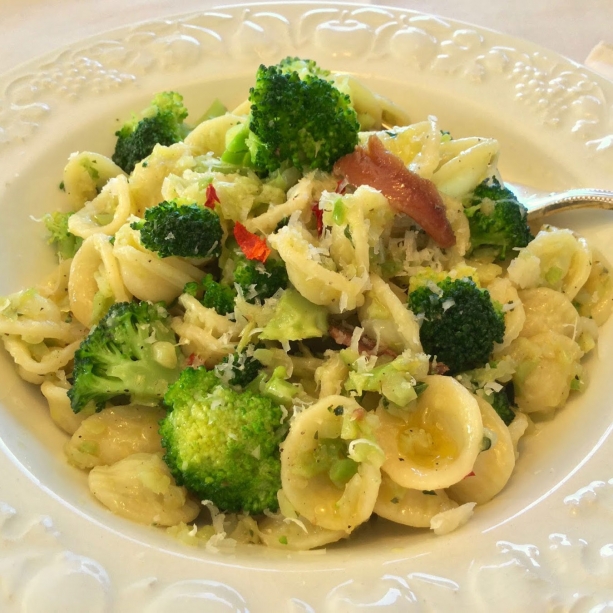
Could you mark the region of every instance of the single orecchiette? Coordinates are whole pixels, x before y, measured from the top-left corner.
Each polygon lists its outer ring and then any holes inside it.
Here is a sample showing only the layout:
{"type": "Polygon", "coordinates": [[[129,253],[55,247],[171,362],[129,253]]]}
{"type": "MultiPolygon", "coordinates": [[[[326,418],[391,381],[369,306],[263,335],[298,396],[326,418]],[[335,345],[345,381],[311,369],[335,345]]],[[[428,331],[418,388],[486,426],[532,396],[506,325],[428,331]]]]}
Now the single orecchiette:
{"type": "Polygon", "coordinates": [[[408,489],[433,490],[445,488],[459,481],[471,472],[482,442],[483,428],[480,410],[475,397],[454,378],[432,375],[424,378],[427,388],[415,401],[415,405],[407,410],[406,418],[392,416],[383,406],[376,410],[381,423],[376,435],[378,441],[385,453],[386,458],[382,468],[396,483],[408,489]]]}
{"type": "Polygon", "coordinates": [[[139,299],[155,302],[160,301],[170,302],[180,295],[186,283],[199,280],[204,276],[202,271],[184,259],[175,256],[160,258],[157,253],[148,250],[140,242],[140,235],[138,231],[131,228],[128,222],[117,232],[115,243],[113,247],[113,254],[118,261],[122,280],[129,292],[139,299]]]}
{"type": "Polygon", "coordinates": [[[588,279],[579,291],[574,301],[577,305],[578,310],[581,316],[592,318],[598,326],[603,325],[609,317],[613,308],[613,283],[610,272],[610,265],[599,250],[592,249],[593,260],[592,267],[588,279]]]}
{"type": "Polygon", "coordinates": [[[499,142],[493,139],[477,138],[473,139],[460,139],[441,144],[441,154],[444,158],[453,155],[439,167],[433,175],[432,180],[441,192],[454,198],[461,198],[473,191],[475,187],[487,177],[499,153],[499,142]],[[463,149],[459,149],[463,145],[467,147],[463,149]]]}
{"type": "Polygon", "coordinates": [[[125,286],[108,236],[104,234],[93,234],[84,241],[72,260],[68,287],[70,307],[74,317],[86,327],[91,327],[96,321],[96,315],[97,305],[106,302],[108,306],[116,302],[130,301],[132,296],[125,286]]]}
{"type": "Polygon", "coordinates": [[[78,152],[71,155],[63,172],[64,189],[76,210],[80,209],[86,202],[93,200],[110,179],[120,176],[125,176],[123,170],[107,157],[98,153],[90,152],[78,152]]]}
{"type": "Polygon", "coordinates": [[[519,254],[510,264],[508,270],[508,276],[515,285],[523,289],[538,287],[547,287],[564,293],[570,300],[574,298],[589,277],[592,267],[592,258],[591,251],[585,239],[575,236],[571,230],[554,228],[546,225],[529,245],[521,250],[519,254]]]}
{"type": "Polygon", "coordinates": [[[200,510],[199,503],[188,497],[186,488],[177,486],[168,468],[160,454],[136,453],[110,466],[97,466],[90,471],[88,479],[90,490],[95,497],[113,513],[140,523],[167,526],[190,522],[196,518],[200,510]]]}
{"type": "Polygon", "coordinates": [[[408,526],[425,528],[430,527],[431,518],[439,513],[456,507],[457,503],[449,499],[444,490],[419,490],[403,488],[392,481],[388,475],[383,473],[378,497],[374,509],[374,513],[388,520],[408,526]]]}
{"type": "Polygon", "coordinates": [[[579,362],[582,352],[577,343],[568,337],[552,331],[545,331],[528,338],[518,337],[504,352],[516,361],[517,367],[513,379],[515,390],[515,399],[521,410],[527,413],[539,411],[549,411],[561,407],[568,397],[573,379],[580,376],[583,371],[579,362]]]}
{"type": "Polygon", "coordinates": [[[520,291],[519,296],[524,307],[526,315],[525,323],[520,332],[520,336],[529,338],[541,332],[550,331],[558,333],[573,339],[577,338],[577,329],[579,322],[579,314],[567,296],[560,292],[546,287],[520,291]]]}
{"type": "Polygon", "coordinates": [[[107,408],[89,417],[82,422],[64,449],[69,462],[82,469],[87,469],[101,465],[112,465],[135,453],[152,453],[163,452],[159,432],[159,422],[165,413],[162,409],[133,405],[126,405],[107,408]]]}
{"type": "Polygon", "coordinates": [[[67,433],[71,435],[78,429],[83,420],[90,416],[95,409],[93,405],[75,414],[71,407],[70,400],[67,395],[67,389],[50,381],[44,381],[41,386],[41,391],[48,403],[51,418],[58,427],[67,433]]]}
{"type": "Polygon", "coordinates": [[[360,420],[365,418],[365,411],[353,399],[342,396],[330,396],[319,401],[297,415],[291,424],[289,433],[281,448],[281,473],[283,493],[298,514],[308,519],[313,525],[336,531],[350,532],[370,517],[375,504],[381,478],[379,469],[380,451],[372,441],[360,437],[359,431],[352,434],[351,438],[342,438],[343,428],[355,421],[356,431],[360,420]],[[339,458],[339,469],[354,461],[355,473],[343,483],[334,483],[329,470],[319,471],[315,453],[325,457],[327,444],[341,449],[345,444],[348,449],[346,458],[339,458]],[[363,457],[357,458],[354,453],[358,445],[364,448],[359,451],[363,457]]]}
{"type": "Polygon", "coordinates": [[[510,477],[515,465],[515,455],[513,443],[508,428],[489,403],[480,397],[475,397],[479,405],[484,428],[494,435],[494,440],[490,440],[491,447],[479,453],[472,470],[473,474],[448,488],[447,492],[451,498],[461,504],[469,502],[483,504],[489,501],[503,489],[510,477]]]}
{"type": "Polygon", "coordinates": [[[96,233],[112,235],[123,225],[134,211],[127,179],[124,175],[120,175],[115,178],[109,180],[98,195],[68,219],[68,228],[71,233],[82,238],[86,238],[96,233]]]}

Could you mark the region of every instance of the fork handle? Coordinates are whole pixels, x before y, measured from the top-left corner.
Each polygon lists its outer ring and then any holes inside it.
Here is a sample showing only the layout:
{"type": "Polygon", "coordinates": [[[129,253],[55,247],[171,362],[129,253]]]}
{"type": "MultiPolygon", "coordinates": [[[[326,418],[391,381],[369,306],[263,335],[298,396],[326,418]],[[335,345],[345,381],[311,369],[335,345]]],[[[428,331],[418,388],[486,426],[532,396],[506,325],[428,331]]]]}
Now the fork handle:
{"type": "Polygon", "coordinates": [[[555,213],[587,208],[607,210],[613,209],[613,192],[605,190],[584,188],[580,189],[569,190],[562,193],[552,193],[546,196],[530,198],[523,202],[528,210],[528,220],[532,220],[551,215],[555,213]]]}

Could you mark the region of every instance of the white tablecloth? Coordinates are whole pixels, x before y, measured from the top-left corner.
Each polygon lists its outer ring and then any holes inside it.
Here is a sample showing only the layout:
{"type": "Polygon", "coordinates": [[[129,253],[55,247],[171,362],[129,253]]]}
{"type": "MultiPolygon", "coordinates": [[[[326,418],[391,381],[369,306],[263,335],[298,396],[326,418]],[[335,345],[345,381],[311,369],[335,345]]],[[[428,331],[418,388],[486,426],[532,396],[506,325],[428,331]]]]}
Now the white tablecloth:
{"type": "MultiPolygon", "coordinates": [[[[225,3],[212,0],[3,0],[0,4],[0,21],[2,33],[0,37],[0,74],[22,62],[58,47],[101,32],[142,20],[207,9],[225,3]]],[[[578,62],[584,62],[590,50],[601,40],[613,41],[613,0],[373,0],[370,4],[404,7],[465,21],[527,39],[552,49],[578,62]]]]}

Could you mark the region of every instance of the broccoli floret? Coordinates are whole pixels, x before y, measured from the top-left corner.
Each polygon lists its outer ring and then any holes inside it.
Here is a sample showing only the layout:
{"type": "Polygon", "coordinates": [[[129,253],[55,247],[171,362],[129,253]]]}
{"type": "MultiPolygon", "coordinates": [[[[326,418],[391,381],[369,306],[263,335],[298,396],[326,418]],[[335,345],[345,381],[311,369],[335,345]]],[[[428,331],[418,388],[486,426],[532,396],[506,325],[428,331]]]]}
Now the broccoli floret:
{"type": "Polygon", "coordinates": [[[327,79],[328,73],[319,69],[313,61],[287,58],[279,64],[267,67],[261,65],[257,72],[255,85],[250,91],[251,110],[248,122],[238,127],[227,141],[227,153],[221,159],[236,164],[251,166],[263,174],[270,173],[289,164],[302,171],[317,169],[330,170],[337,159],[352,151],[358,142],[359,123],[349,97],[341,92],[327,79]]]}
{"type": "Polygon", "coordinates": [[[208,208],[195,204],[180,205],[173,201],[165,201],[156,206],[146,209],[144,220],[130,224],[132,228],[139,230],[142,244],[148,249],[155,251],[162,257],[176,256],[189,257],[216,257],[220,256],[223,233],[218,215],[208,208]]]}
{"type": "Polygon", "coordinates": [[[214,372],[201,368],[196,369],[188,368],[183,371],[178,381],[169,388],[164,400],[170,411],[161,422],[160,431],[166,454],[164,459],[178,483],[184,485],[202,499],[210,500],[223,511],[243,511],[254,513],[277,509],[277,491],[281,488],[279,446],[286,432],[282,409],[270,399],[250,391],[238,392],[222,384],[214,372]]]}
{"type": "Polygon", "coordinates": [[[75,355],[73,387],[67,392],[73,409],[77,413],[91,401],[95,402],[98,411],[103,408],[106,401],[120,397],[129,396],[132,402],[149,405],[156,405],[161,401],[169,384],[178,379],[180,367],[176,336],[170,327],[170,318],[162,306],[144,302],[117,303],[111,306],[104,318],[93,328],[81,344],[75,355]]]}
{"type": "Polygon", "coordinates": [[[188,114],[183,102],[183,97],[175,92],[163,92],[156,95],[148,108],[143,111],[140,117],[134,115],[115,134],[118,138],[112,160],[126,172],[131,173],[136,164],[150,155],[156,144],[168,146],[183,140],[189,132],[189,128],[183,123],[188,114]]]}
{"type": "Polygon", "coordinates": [[[286,268],[283,260],[269,257],[264,264],[255,260],[248,260],[243,253],[237,250],[233,258],[235,265],[233,273],[233,281],[240,286],[247,301],[253,304],[257,299],[263,300],[272,296],[280,289],[287,288],[289,281],[286,268]]]}
{"type": "Polygon", "coordinates": [[[263,368],[263,364],[249,353],[246,349],[245,351],[235,353],[225,357],[220,364],[215,367],[215,372],[222,381],[231,385],[244,388],[255,379],[263,368]]]}
{"type": "Polygon", "coordinates": [[[481,395],[494,409],[499,416],[507,426],[514,420],[515,414],[505,388],[503,388],[497,392],[489,391],[481,395]]]}
{"type": "Polygon", "coordinates": [[[48,232],[48,243],[54,245],[59,260],[62,261],[73,257],[83,242],[82,238],[76,236],[69,232],[68,225],[68,219],[74,212],[61,212],[57,211],[43,215],[43,221],[48,232]]]}
{"type": "Polygon", "coordinates": [[[493,251],[497,259],[503,260],[510,256],[517,255],[512,250],[524,247],[533,239],[527,221],[526,210],[511,191],[501,185],[495,177],[485,181],[476,187],[465,203],[465,213],[469,221],[471,240],[471,247],[473,251],[481,247],[488,247],[493,251]]]}
{"type": "Polygon", "coordinates": [[[494,305],[487,290],[480,289],[471,278],[455,279],[447,278],[436,284],[432,281],[417,288],[409,294],[408,306],[417,315],[424,314],[420,329],[420,338],[424,351],[446,365],[452,374],[479,367],[487,363],[495,342],[502,342],[505,329],[504,318],[500,308],[494,305]]]}
{"type": "Polygon", "coordinates": [[[211,274],[207,274],[200,282],[191,282],[186,284],[183,291],[195,297],[207,308],[212,308],[221,315],[225,315],[234,311],[236,294],[235,290],[231,287],[222,283],[216,282],[211,274]]]}

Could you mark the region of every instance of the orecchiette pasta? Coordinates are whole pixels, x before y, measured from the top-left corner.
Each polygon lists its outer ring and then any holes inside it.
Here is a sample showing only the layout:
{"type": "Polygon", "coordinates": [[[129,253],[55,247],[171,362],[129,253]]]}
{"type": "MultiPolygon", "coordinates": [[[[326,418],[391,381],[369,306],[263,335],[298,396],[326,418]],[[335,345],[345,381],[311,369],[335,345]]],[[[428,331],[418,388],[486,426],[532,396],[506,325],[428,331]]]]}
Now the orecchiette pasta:
{"type": "Polygon", "coordinates": [[[87,469],[102,465],[112,465],[135,453],[162,453],[158,422],[164,417],[164,411],[158,408],[127,405],[107,408],[89,417],[82,422],[64,448],[69,462],[80,468],[87,469]]]}
{"type": "Polygon", "coordinates": [[[69,231],[74,235],[85,238],[97,233],[109,235],[115,234],[133,212],[133,205],[127,179],[124,175],[120,175],[108,181],[100,193],[92,200],[86,203],[82,208],[69,218],[68,223],[69,231]]]}
{"type": "Polygon", "coordinates": [[[599,330],[613,309],[613,283],[606,257],[573,232],[546,225],[533,237],[522,208],[499,180],[497,140],[478,137],[453,138],[432,115],[410,125],[405,113],[349,75],[316,71],[318,79],[303,78],[316,69],[313,63],[289,57],[275,69],[275,97],[284,83],[328,89],[342,111],[345,136],[332,143],[335,124],[321,121],[322,139],[309,132],[316,122],[285,121],[282,107],[264,123],[266,99],[255,94],[230,113],[217,100],[195,126],[178,92],[165,92],[128,125],[144,148],[130,176],[106,156],[89,152],[71,154],[63,173],[67,207],[41,218],[60,264],[41,285],[0,298],[0,337],[21,378],[41,386],[52,421],[70,437],[63,448],[68,462],[87,471],[90,491],[112,513],[146,524],[169,527],[167,533],[186,544],[204,547],[212,553],[254,543],[292,552],[340,542],[375,515],[398,524],[445,534],[467,522],[476,506],[488,502],[509,484],[532,413],[552,413],[587,385],[581,358],[595,348],[599,330]],[[174,124],[152,149],[142,133],[160,121],[174,124]],[[295,129],[295,138],[269,142],[295,129]],[[508,237],[507,219],[514,219],[513,238],[508,237]]]}
{"type": "Polygon", "coordinates": [[[175,256],[160,258],[158,254],[148,250],[140,242],[139,232],[131,228],[129,224],[125,224],[117,233],[112,252],[118,263],[122,282],[126,289],[137,298],[154,302],[161,301],[169,302],[173,300],[180,294],[187,283],[199,280],[203,275],[201,270],[186,260],[175,256]]]}
{"type": "Polygon", "coordinates": [[[172,174],[181,176],[186,169],[193,169],[195,163],[191,147],[184,143],[178,143],[169,147],[157,145],[149,158],[144,162],[137,164],[129,180],[130,189],[137,215],[142,216],[147,208],[158,205],[163,199],[161,190],[165,178],[172,174]]]}
{"type": "Polygon", "coordinates": [[[68,286],[70,308],[75,318],[85,326],[89,328],[105,313],[109,306],[115,302],[130,301],[132,296],[126,287],[119,268],[118,262],[108,236],[104,234],[93,234],[85,240],[72,261],[68,286]]]}
{"type": "Polygon", "coordinates": [[[283,490],[294,509],[314,525],[328,530],[350,532],[370,517],[376,501],[380,482],[380,472],[376,445],[371,441],[354,436],[350,438],[343,438],[343,422],[354,417],[357,421],[363,409],[352,399],[342,396],[327,396],[299,414],[291,424],[290,431],[281,448],[281,474],[283,490]],[[325,450],[326,444],[347,446],[346,459],[356,463],[354,474],[343,484],[335,483],[327,470],[320,473],[318,465],[313,466],[313,453],[319,449],[325,450]],[[368,448],[359,462],[352,452],[351,445],[372,448],[371,454],[368,448]]]}
{"type": "Polygon", "coordinates": [[[561,334],[575,340],[578,336],[577,331],[579,323],[579,315],[570,300],[562,293],[546,287],[520,291],[519,297],[526,313],[525,322],[519,335],[529,338],[547,330],[561,334]]]}
{"type": "Polygon", "coordinates": [[[301,551],[324,546],[348,537],[348,533],[343,530],[331,530],[312,524],[304,518],[292,521],[281,516],[265,517],[258,524],[258,533],[263,543],[273,548],[301,551]]]}
{"type": "Polygon", "coordinates": [[[408,526],[424,528],[430,527],[430,523],[433,517],[441,512],[457,507],[456,503],[448,497],[444,490],[419,490],[403,488],[392,481],[390,477],[384,473],[382,479],[378,497],[374,509],[374,513],[388,520],[408,526]]]}
{"type": "Polygon", "coordinates": [[[514,284],[522,289],[526,289],[543,286],[560,291],[571,300],[575,297],[590,275],[592,266],[592,258],[591,251],[584,238],[576,237],[570,230],[548,226],[539,232],[533,241],[525,248],[521,250],[517,258],[512,261],[508,269],[508,276],[514,284]]]}
{"type": "Polygon", "coordinates": [[[177,486],[167,466],[162,459],[161,454],[135,453],[110,466],[96,466],[90,471],[88,480],[91,492],[100,502],[114,513],[140,523],[164,526],[171,526],[183,522],[190,522],[198,515],[200,508],[198,503],[190,498],[185,488],[177,486]]]}
{"type": "Polygon", "coordinates": [[[125,177],[123,170],[107,157],[98,153],[90,152],[78,152],[71,155],[63,173],[63,180],[64,188],[76,211],[87,202],[93,200],[110,179],[121,176],[125,177]]]}
{"type": "Polygon", "coordinates": [[[225,150],[225,138],[228,130],[239,124],[244,122],[244,118],[233,114],[229,113],[218,117],[204,121],[197,126],[185,139],[185,144],[189,146],[193,155],[202,155],[211,152],[219,157],[225,150]]]}
{"type": "Polygon", "coordinates": [[[489,501],[503,489],[510,477],[515,465],[515,456],[513,443],[508,428],[489,403],[480,397],[476,397],[481,413],[484,429],[491,438],[487,438],[491,446],[478,455],[471,471],[475,474],[465,478],[448,488],[447,492],[452,499],[461,504],[472,502],[483,504],[489,501]]]}
{"type": "Polygon", "coordinates": [[[363,291],[368,287],[368,275],[355,276],[349,279],[339,272],[326,268],[321,261],[320,255],[309,239],[292,225],[282,227],[276,234],[269,235],[269,242],[279,253],[286,265],[288,276],[293,285],[302,295],[315,304],[327,306],[334,312],[341,312],[354,309],[363,303],[363,291]]]}
{"type": "Polygon", "coordinates": [[[479,407],[476,400],[465,388],[452,378],[432,375],[423,379],[428,388],[416,399],[416,407],[406,413],[406,418],[393,416],[383,408],[376,410],[381,424],[375,436],[386,454],[382,468],[394,482],[408,489],[431,490],[446,488],[458,482],[471,471],[480,449],[483,435],[483,426],[479,407]]]}
{"type": "Polygon", "coordinates": [[[495,351],[497,352],[505,348],[520,334],[524,327],[526,320],[526,313],[524,305],[516,289],[508,279],[504,278],[495,278],[487,287],[489,293],[492,299],[501,304],[504,314],[505,326],[505,330],[503,342],[495,345],[495,351]]]}
{"type": "Polygon", "coordinates": [[[65,432],[71,435],[76,432],[83,420],[89,417],[94,409],[94,407],[76,414],[72,409],[67,393],[68,386],[64,387],[49,381],[44,381],[41,386],[41,391],[48,403],[51,418],[55,424],[65,432]]]}
{"type": "Polygon", "coordinates": [[[574,340],[556,332],[545,331],[528,338],[518,337],[504,352],[516,360],[517,366],[513,379],[516,394],[515,399],[521,410],[527,413],[542,411],[549,411],[561,407],[568,397],[573,380],[579,379],[582,371],[579,361],[582,355],[582,351],[574,340]]]}

